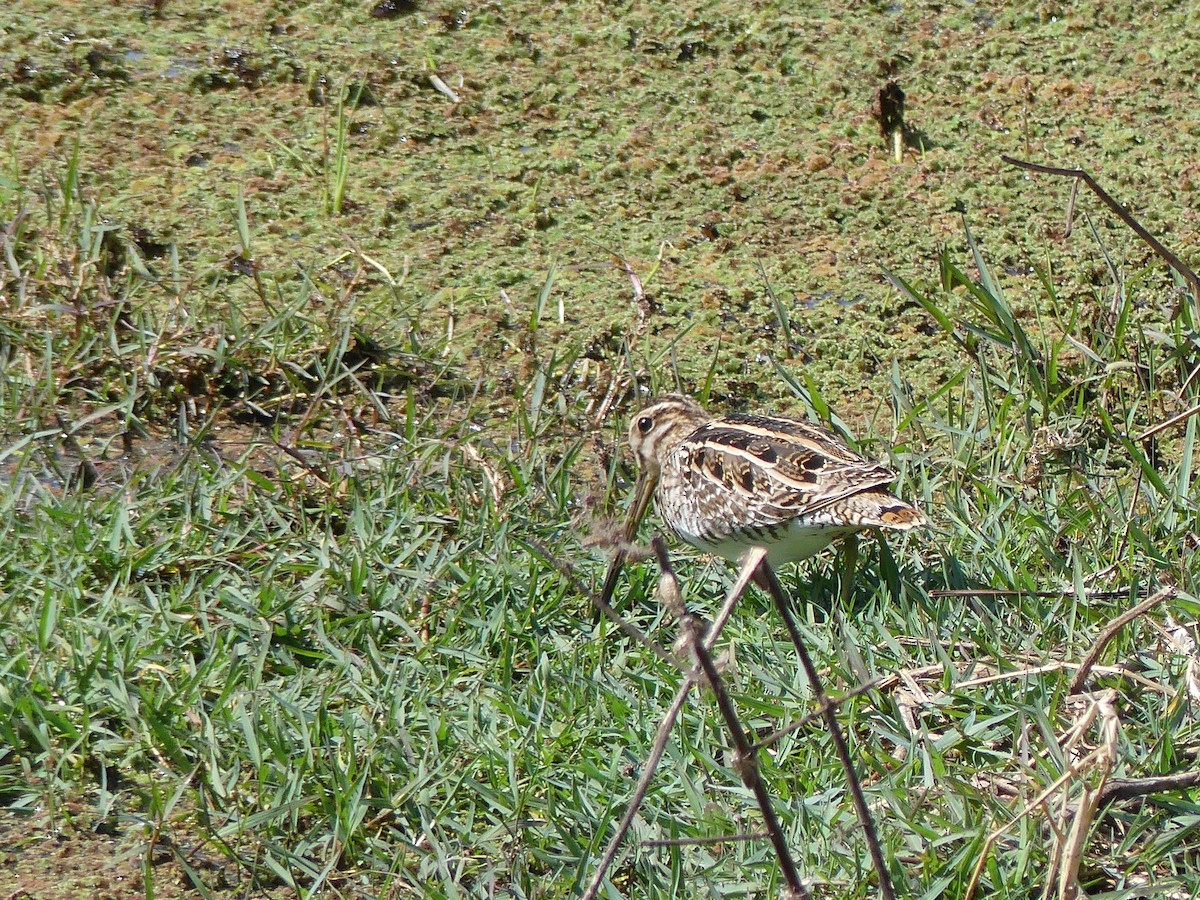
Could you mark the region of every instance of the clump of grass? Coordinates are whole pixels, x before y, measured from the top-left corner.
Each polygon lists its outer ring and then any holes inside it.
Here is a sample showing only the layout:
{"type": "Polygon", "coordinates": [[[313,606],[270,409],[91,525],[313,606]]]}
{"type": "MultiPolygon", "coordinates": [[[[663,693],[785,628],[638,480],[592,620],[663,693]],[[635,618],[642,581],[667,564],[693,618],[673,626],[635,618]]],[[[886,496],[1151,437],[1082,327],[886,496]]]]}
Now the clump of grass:
{"type": "Polygon", "coordinates": [[[325,198],[325,211],[327,215],[336,216],[342,213],[346,198],[346,189],[350,171],[348,140],[351,126],[350,115],[347,109],[353,110],[359,102],[363,89],[360,84],[353,92],[352,96],[347,98],[344,92],[339,95],[336,103],[331,143],[328,122],[324,136],[323,158],[325,198]]]}
{"type": "MultiPolygon", "coordinates": [[[[1190,488],[1196,429],[1194,415],[1166,433],[1157,425],[1196,403],[1197,387],[1189,369],[1188,328],[1140,319],[1122,282],[1114,282],[1109,310],[1061,305],[1049,276],[1041,275],[1056,320],[1026,329],[966,230],[978,278],[968,278],[945,253],[940,293],[922,292],[893,274],[895,285],[930,314],[965,357],[965,366],[939,393],[907,408],[901,423],[922,439],[927,457],[922,479],[945,522],[936,579],[945,587],[925,601],[924,615],[909,618],[903,636],[929,643],[907,666],[936,665],[943,698],[935,718],[971,710],[957,727],[928,726],[941,740],[922,739],[925,754],[940,742],[938,776],[963,777],[941,754],[951,748],[978,756],[977,784],[948,789],[981,811],[998,778],[1007,778],[1019,796],[1032,796],[1070,771],[1057,741],[1072,719],[1063,691],[1085,649],[1108,620],[1157,584],[1170,584],[1176,614],[1196,613],[1188,520],[1195,520],[1190,488]],[[1005,661],[1017,671],[1049,667],[1054,674],[1021,676],[1019,692],[958,693],[950,671],[1004,671],[1005,661]]],[[[1117,686],[1121,737],[1116,764],[1133,773],[1159,770],[1163,745],[1171,745],[1170,758],[1195,741],[1196,728],[1172,701],[1185,660],[1172,657],[1152,627],[1133,625],[1121,632],[1105,656],[1111,660],[1154,659],[1162,691],[1146,691],[1125,677],[1099,676],[1100,683],[1117,686]]],[[[1083,884],[1113,888],[1142,881],[1177,885],[1182,860],[1194,852],[1182,843],[1173,862],[1139,856],[1111,830],[1116,823],[1145,815],[1170,832],[1177,822],[1169,801],[1159,812],[1112,810],[1096,822],[1090,847],[1094,868],[1083,865],[1083,884]]],[[[983,871],[981,893],[1015,890],[1037,877],[1039,846],[1034,816],[1020,822],[1012,852],[995,852],[983,871]]],[[[963,843],[962,864],[982,852],[978,833],[963,843]]],[[[1081,779],[1068,776],[1064,792],[1077,791],[1081,779]]],[[[938,797],[948,790],[939,778],[929,783],[938,797]]],[[[897,377],[896,395],[912,398],[897,377]]],[[[965,887],[960,870],[947,884],[965,887]]],[[[992,811],[999,822],[1012,812],[992,811]]]]}
{"type": "MultiPolygon", "coordinates": [[[[297,893],[563,896],[580,890],[620,811],[631,775],[676,687],[676,669],[598,624],[573,585],[529,549],[534,538],[598,576],[602,562],[579,549],[579,535],[630,475],[615,449],[630,382],[700,384],[704,374],[674,370],[669,340],[595,358],[591,348],[535,341],[555,270],[545,273],[519,371],[464,384],[441,334],[421,330],[423,304],[380,264],[349,252],[306,263],[295,285],[255,280],[228,262],[192,268],[177,251],[148,260],[69,173],[48,193],[0,182],[0,217],[11,223],[0,268],[4,351],[0,573],[1,577],[0,794],[9,809],[86,818],[174,861],[145,853],[146,892],[166,884],[168,865],[209,895],[288,889],[297,893]],[[70,480],[82,456],[100,471],[91,488],[70,480]],[[201,862],[215,855],[228,871],[224,888],[201,862]]],[[[842,706],[891,871],[904,892],[961,896],[993,832],[1072,765],[1058,738],[1071,726],[1065,695],[1072,669],[1116,611],[1154,584],[1174,582],[1176,616],[1198,612],[1190,553],[1195,418],[1154,430],[1196,400],[1191,327],[1138,304],[1124,281],[1110,305],[1062,304],[1044,277],[1054,321],[1031,323],[1009,304],[977,247],[972,278],[947,253],[936,289],[896,281],[940,327],[963,366],[939,391],[920,397],[894,372],[891,433],[881,442],[849,422],[868,449],[892,447],[901,493],[921,501],[938,523],[936,537],[870,550],[841,633],[827,620],[837,592],[834,564],[818,560],[796,581],[801,631],[833,693],[878,676],[879,688],[842,706]]],[[[772,856],[755,840],[639,849],[638,840],[729,836],[755,821],[747,794],[731,776],[716,711],[700,702],[686,708],[612,884],[633,896],[773,892],[780,882],[772,856]]],[[[813,727],[782,738],[762,767],[800,873],[840,897],[868,896],[867,867],[827,734],[813,727]]],[[[1102,656],[1097,681],[1120,692],[1116,772],[1131,775],[1175,771],[1194,760],[1197,724],[1177,691],[1181,665],[1141,619],[1119,633],[1102,656]]],[[[1181,795],[1160,795],[1153,805],[1114,804],[1095,827],[1080,870],[1089,891],[1196,890],[1194,812],[1181,795]]],[[[751,596],[728,627],[737,660],[729,684],[748,731],[764,734],[807,711],[812,695],[764,601],[751,596]]],[[[1028,815],[991,848],[980,885],[995,895],[1028,894],[1054,853],[1042,821],[1028,815]]],[[[726,570],[694,561],[680,568],[693,605],[724,592],[726,570]]],[[[244,200],[231,218],[231,248],[253,259],[254,209],[244,200]]],[[[783,381],[822,421],[839,421],[817,384],[783,381]]],[[[652,593],[650,575],[634,570],[625,584],[633,598],[652,593]]],[[[632,615],[653,631],[662,612],[635,604],[632,615]]]]}

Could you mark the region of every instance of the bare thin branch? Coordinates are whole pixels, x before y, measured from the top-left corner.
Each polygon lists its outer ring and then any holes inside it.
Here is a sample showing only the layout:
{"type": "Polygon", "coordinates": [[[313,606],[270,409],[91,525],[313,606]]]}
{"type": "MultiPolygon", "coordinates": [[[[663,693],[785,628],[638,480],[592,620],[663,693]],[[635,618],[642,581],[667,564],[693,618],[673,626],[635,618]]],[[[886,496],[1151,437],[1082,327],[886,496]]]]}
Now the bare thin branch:
{"type": "Polygon", "coordinates": [[[1158,424],[1147,429],[1135,438],[1135,442],[1139,443],[1158,433],[1184,421],[1190,417],[1200,412],[1200,404],[1198,404],[1158,424]]]}
{"type": "MultiPolygon", "coordinates": [[[[770,747],[786,736],[825,716],[824,711],[818,709],[783,727],[762,738],[753,745],[753,749],[757,751],[770,747]]],[[[881,686],[883,678],[877,677],[836,698],[829,698],[829,704],[835,709],[848,701],[881,686]]]]}
{"type": "Polygon", "coordinates": [[[1193,770],[1169,775],[1131,779],[1109,779],[1098,801],[1100,806],[1119,800],[1126,800],[1148,795],[1186,789],[1200,786],[1200,770],[1193,770]]]}
{"type": "MultiPolygon", "coordinates": [[[[589,885],[582,896],[582,900],[594,900],[629,828],[644,799],[650,783],[664,752],[672,728],[696,679],[689,676],[681,684],[659,727],[654,744],[625,813],[606,849],[589,885]]],[[[709,627],[703,643],[706,648],[712,648],[752,578],[757,565],[765,556],[765,551],[755,551],[754,567],[744,566],[737,580],[730,590],[723,605],[709,627]]]]}
{"type": "MultiPolygon", "coordinates": [[[[1006,598],[1025,597],[1046,598],[1050,599],[1064,597],[1074,594],[1073,590],[1065,589],[1059,590],[1033,591],[1013,589],[981,588],[977,589],[942,589],[929,591],[929,597],[934,598],[974,597],[979,598],[1006,598]]],[[[1117,600],[1126,598],[1129,594],[1128,589],[1116,589],[1114,590],[1093,590],[1084,592],[1084,598],[1088,600],[1117,600]]]]}
{"type": "MultiPolygon", "coordinates": [[[[964,900],[973,900],[979,887],[992,848],[998,840],[1014,826],[1034,810],[1045,805],[1046,801],[1072,780],[1096,764],[1105,752],[1105,747],[1101,746],[1084,757],[1067,766],[1063,773],[1003,824],[992,831],[987,837],[976,861],[971,878],[963,895],[964,900]]],[[[1115,696],[1115,692],[1107,692],[1087,707],[1083,717],[1072,730],[1073,741],[1082,736],[1084,730],[1095,718],[1101,708],[1101,704],[1111,708],[1115,696]]],[[[1047,817],[1047,823],[1059,839],[1055,843],[1054,864],[1051,868],[1058,871],[1061,864],[1063,832],[1052,818],[1047,817]]]]}
{"type": "Polygon", "coordinates": [[[847,787],[851,795],[879,881],[880,895],[886,900],[894,900],[895,893],[878,838],[877,832],[837,718],[834,706],[825,692],[817,670],[808,652],[784,590],[771,566],[764,560],[758,569],[761,581],[771,595],[777,609],[783,619],[814,693],[818,710],[824,718],[846,777],[847,787]]]}
{"type": "Polygon", "coordinates": [[[659,727],[651,752],[646,760],[629,804],[593,875],[592,879],[582,896],[582,900],[594,900],[615,858],[621,843],[645,797],[657,768],[665,751],[673,726],[680,713],[694,682],[689,677],[681,684],[659,727]]]}
{"type": "Polygon", "coordinates": [[[1106,646],[1123,627],[1159,604],[1175,596],[1175,590],[1171,587],[1165,587],[1131,609],[1113,619],[1100,635],[1080,665],[1068,688],[1068,694],[1079,693],[1090,675],[1092,668],[1099,659],[1106,646]]]}
{"type": "Polygon", "coordinates": [[[700,636],[700,629],[692,629],[691,651],[704,673],[713,692],[735,750],[734,766],[746,786],[754,795],[776,853],[786,885],[797,896],[807,898],[811,896],[801,881],[769,793],[759,771],[757,752],[753,749],[742,727],[733,702],[725,688],[718,669],[700,636]]]}
{"type": "MultiPolygon", "coordinates": [[[[576,574],[574,568],[569,561],[553,554],[537,539],[529,539],[528,544],[545,561],[571,582],[576,591],[590,600],[593,606],[617,625],[621,631],[652,652],[662,660],[673,666],[677,663],[667,650],[652,640],[647,635],[617,612],[607,601],[612,592],[606,580],[605,592],[598,596],[591,591],[576,574]]],[[[624,550],[618,550],[610,564],[609,575],[614,585],[620,569],[620,560],[624,559],[625,554],[624,550]]]]}
{"type": "Polygon", "coordinates": [[[1063,168],[1043,165],[1021,160],[1001,154],[1001,160],[1014,166],[1043,174],[1074,178],[1082,181],[1124,222],[1165,261],[1182,276],[1191,289],[1197,313],[1200,314],[1200,279],[1195,272],[1152,235],[1120,204],[1103,189],[1089,173],[1081,169],[1063,168]]]}
{"type": "Polygon", "coordinates": [[[647,848],[659,848],[693,846],[708,846],[732,842],[746,842],[756,840],[760,840],[769,836],[766,831],[728,835],[722,835],[694,838],[662,839],[641,841],[640,846],[647,848]]]}

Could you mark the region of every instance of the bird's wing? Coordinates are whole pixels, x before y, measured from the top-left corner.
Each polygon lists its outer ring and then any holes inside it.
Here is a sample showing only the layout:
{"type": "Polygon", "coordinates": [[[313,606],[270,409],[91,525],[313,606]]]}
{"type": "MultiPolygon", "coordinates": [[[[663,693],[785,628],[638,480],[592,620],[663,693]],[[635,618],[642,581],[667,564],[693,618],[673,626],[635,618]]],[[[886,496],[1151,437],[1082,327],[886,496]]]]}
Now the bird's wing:
{"type": "Polygon", "coordinates": [[[690,468],[693,475],[723,485],[726,490],[745,497],[746,505],[756,511],[756,518],[770,523],[810,516],[855,494],[887,486],[894,480],[895,474],[881,464],[863,458],[840,439],[820,428],[793,420],[765,416],[731,415],[702,425],[676,450],[685,468],[690,468]]]}

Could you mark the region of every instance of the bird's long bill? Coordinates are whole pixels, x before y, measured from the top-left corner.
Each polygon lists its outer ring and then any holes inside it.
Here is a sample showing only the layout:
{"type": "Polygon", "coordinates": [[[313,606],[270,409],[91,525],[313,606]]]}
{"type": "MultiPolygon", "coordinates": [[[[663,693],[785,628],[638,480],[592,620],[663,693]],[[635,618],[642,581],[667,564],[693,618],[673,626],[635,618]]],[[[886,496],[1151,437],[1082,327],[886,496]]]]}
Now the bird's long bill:
{"type": "Polygon", "coordinates": [[[623,536],[626,542],[631,543],[635,540],[639,525],[646,512],[653,497],[658,479],[658,472],[643,468],[640,472],[635,488],[635,497],[627,516],[623,536]]]}
{"type": "MultiPolygon", "coordinates": [[[[631,544],[635,540],[638,528],[648,508],[658,482],[658,473],[642,469],[635,487],[634,501],[628,512],[622,536],[625,545],[631,544]]],[[[620,570],[626,558],[626,546],[620,546],[610,561],[600,598],[602,605],[610,604],[620,570]]]]}

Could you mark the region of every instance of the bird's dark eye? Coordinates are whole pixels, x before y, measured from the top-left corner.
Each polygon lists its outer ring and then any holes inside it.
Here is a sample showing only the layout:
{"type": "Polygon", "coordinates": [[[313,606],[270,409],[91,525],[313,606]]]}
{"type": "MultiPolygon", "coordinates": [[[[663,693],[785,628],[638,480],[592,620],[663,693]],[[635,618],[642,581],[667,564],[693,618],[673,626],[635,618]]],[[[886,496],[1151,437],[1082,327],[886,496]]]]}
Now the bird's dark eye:
{"type": "Polygon", "coordinates": [[[640,432],[644,435],[649,433],[653,426],[653,419],[648,416],[644,416],[638,419],[637,426],[640,432]]]}

